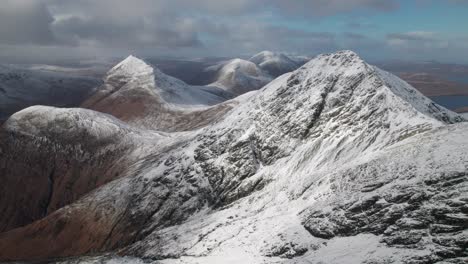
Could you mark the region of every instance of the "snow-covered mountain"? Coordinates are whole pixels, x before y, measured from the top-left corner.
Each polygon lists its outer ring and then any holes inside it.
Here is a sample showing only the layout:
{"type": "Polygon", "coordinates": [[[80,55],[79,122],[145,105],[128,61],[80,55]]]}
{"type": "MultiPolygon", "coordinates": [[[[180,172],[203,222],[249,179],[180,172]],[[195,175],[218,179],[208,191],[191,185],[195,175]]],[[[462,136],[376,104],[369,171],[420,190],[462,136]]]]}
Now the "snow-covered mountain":
{"type": "Polygon", "coordinates": [[[80,76],[72,72],[60,72],[43,69],[30,69],[7,65],[0,65],[0,124],[12,114],[28,106],[40,104],[64,107],[70,107],[77,106],[87,97],[94,87],[99,85],[99,80],[94,78],[80,76]]]}
{"type": "MultiPolygon", "coordinates": [[[[318,56],[295,71],[281,76],[261,89],[236,98],[231,108],[202,128],[186,132],[162,133],[134,128],[102,114],[88,110],[43,108],[26,110],[14,115],[3,126],[5,137],[0,155],[1,169],[21,182],[29,178],[27,173],[18,173],[23,166],[9,165],[8,160],[32,160],[31,155],[50,156],[52,160],[45,163],[63,164],[63,157],[87,152],[84,143],[102,138],[99,145],[104,149],[126,146],[124,151],[111,156],[123,164],[114,180],[74,200],[67,205],[28,225],[0,234],[0,260],[39,259],[112,252],[124,257],[106,255],[63,260],[65,264],[77,261],[180,263],[406,263],[462,263],[466,261],[468,188],[468,125],[461,116],[435,104],[399,78],[366,63],[353,52],[344,51],[318,56]],[[38,143],[48,139],[55,140],[52,148],[44,148],[38,143]],[[25,134],[35,140],[24,140],[13,134],[25,134]],[[21,149],[27,149],[28,157],[20,155],[21,149]],[[9,151],[14,146],[18,154],[11,155],[9,151]],[[119,135],[106,138],[110,131],[119,135]]],[[[90,157],[86,167],[102,169],[101,157],[95,161],[90,157]]],[[[62,175],[53,173],[52,186],[60,186],[62,175]]],[[[145,84],[146,75],[132,77],[132,83],[141,80],[145,84]]],[[[16,195],[11,204],[30,194],[16,195]]],[[[63,188],[60,195],[69,195],[70,189],[63,188]]]]}
{"type": "Polygon", "coordinates": [[[7,120],[0,131],[0,149],[2,164],[0,168],[3,183],[0,187],[2,194],[0,208],[4,217],[0,218],[0,232],[24,225],[41,218],[74,201],[83,195],[104,184],[120,176],[122,171],[135,162],[132,151],[136,146],[151,143],[153,147],[158,146],[160,139],[168,140],[162,133],[143,133],[111,116],[89,110],[76,108],[64,109],[45,106],[33,106],[16,113],[7,120]]]}
{"type": "Polygon", "coordinates": [[[248,59],[257,65],[263,70],[270,74],[272,76],[277,77],[285,73],[291,72],[299,68],[302,64],[297,63],[286,55],[281,53],[277,53],[269,51],[263,51],[248,59]]]}
{"type": "Polygon", "coordinates": [[[236,95],[240,95],[252,91],[260,89],[275,78],[281,75],[295,70],[305,63],[303,56],[295,56],[294,59],[287,56],[281,53],[276,53],[269,51],[264,51],[255,55],[248,60],[237,58],[219,62],[214,65],[205,68],[202,74],[199,74],[198,79],[204,80],[212,86],[219,87],[236,95]]]}
{"type": "Polygon", "coordinates": [[[211,85],[214,86],[219,87],[234,94],[238,95],[255,90],[259,89],[271,81],[274,78],[266,72],[259,68],[256,64],[246,60],[240,59],[233,59],[209,67],[204,71],[211,72],[216,77],[211,85]]]}
{"type": "Polygon", "coordinates": [[[137,127],[166,131],[187,130],[202,126],[215,119],[230,108],[230,103],[219,104],[233,97],[232,94],[216,87],[208,86],[190,86],[183,82],[165,74],[136,57],[130,56],[110,70],[104,78],[104,84],[97,89],[95,93],[83,103],[82,107],[110,114],[137,127]]]}

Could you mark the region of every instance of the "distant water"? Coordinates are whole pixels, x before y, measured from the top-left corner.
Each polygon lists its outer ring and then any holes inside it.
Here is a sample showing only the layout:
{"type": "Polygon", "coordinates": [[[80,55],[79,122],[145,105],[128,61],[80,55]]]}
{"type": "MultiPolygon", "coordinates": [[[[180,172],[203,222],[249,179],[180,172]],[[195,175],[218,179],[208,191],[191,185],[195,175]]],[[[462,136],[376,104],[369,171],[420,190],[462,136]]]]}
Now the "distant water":
{"type": "Polygon", "coordinates": [[[434,102],[447,108],[453,110],[458,109],[456,108],[467,107],[468,105],[468,96],[462,96],[455,95],[451,96],[438,96],[430,97],[434,102]]]}
{"type": "Polygon", "coordinates": [[[462,76],[459,75],[455,76],[451,76],[448,78],[450,81],[466,84],[468,84],[468,76],[462,76]]]}

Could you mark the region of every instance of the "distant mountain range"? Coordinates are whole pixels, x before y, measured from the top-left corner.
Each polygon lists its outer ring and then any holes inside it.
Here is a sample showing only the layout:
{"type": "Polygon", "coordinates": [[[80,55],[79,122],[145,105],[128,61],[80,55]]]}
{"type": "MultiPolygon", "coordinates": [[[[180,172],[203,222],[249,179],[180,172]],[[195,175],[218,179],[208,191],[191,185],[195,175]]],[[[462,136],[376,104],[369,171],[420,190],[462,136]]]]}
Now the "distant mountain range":
{"type": "Polygon", "coordinates": [[[32,69],[22,68],[6,65],[0,65],[0,123],[7,119],[11,114],[29,106],[36,105],[47,105],[65,107],[77,106],[86,99],[95,87],[99,85],[100,81],[98,78],[91,77],[72,71],[67,72],[41,68],[32,69]]]}

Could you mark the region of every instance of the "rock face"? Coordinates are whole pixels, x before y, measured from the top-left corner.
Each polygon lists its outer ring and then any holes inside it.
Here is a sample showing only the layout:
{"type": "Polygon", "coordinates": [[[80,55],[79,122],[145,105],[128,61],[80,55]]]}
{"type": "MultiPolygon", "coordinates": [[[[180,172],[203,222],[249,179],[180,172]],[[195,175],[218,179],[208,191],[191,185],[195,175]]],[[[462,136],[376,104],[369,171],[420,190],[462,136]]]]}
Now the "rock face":
{"type": "Polygon", "coordinates": [[[18,111],[33,105],[41,104],[44,105],[51,105],[63,107],[74,107],[80,105],[91,92],[93,88],[99,85],[99,80],[75,75],[43,70],[33,70],[17,68],[10,66],[0,65],[0,124],[4,122],[9,116],[18,111]]]}
{"type": "Polygon", "coordinates": [[[110,70],[104,79],[104,84],[98,88],[94,94],[83,103],[82,107],[110,114],[136,127],[164,131],[178,131],[189,130],[201,127],[223,115],[231,106],[229,102],[225,104],[220,103],[232,98],[231,94],[215,87],[190,86],[179,80],[169,76],[156,69],[137,58],[130,56],[110,70]]]}
{"type": "MultiPolygon", "coordinates": [[[[334,263],[431,263],[444,260],[461,263],[467,256],[467,181],[468,147],[467,126],[462,117],[435,104],[400,79],[364,62],[354,52],[344,51],[319,56],[295,71],[281,76],[260,90],[238,97],[234,107],[218,120],[191,132],[166,134],[151,138],[154,132],[141,130],[136,142],[146,139],[142,147],[134,149],[131,164],[119,178],[96,189],[80,199],[29,225],[0,234],[0,260],[41,259],[106,252],[165,263],[236,263],[334,263]],[[160,142],[156,148],[148,142],[160,142]]],[[[103,256],[101,260],[127,261],[127,258],[103,256]]]]}

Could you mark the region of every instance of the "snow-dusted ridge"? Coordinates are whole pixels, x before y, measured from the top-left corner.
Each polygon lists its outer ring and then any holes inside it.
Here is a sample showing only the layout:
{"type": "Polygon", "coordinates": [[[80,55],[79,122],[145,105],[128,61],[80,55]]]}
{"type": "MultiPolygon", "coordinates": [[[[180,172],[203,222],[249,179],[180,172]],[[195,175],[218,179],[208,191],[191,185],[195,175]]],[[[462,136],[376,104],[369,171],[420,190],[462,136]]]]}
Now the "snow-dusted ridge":
{"type": "Polygon", "coordinates": [[[296,62],[284,54],[280,53],[277,53],[269,51],[263,51],[251,57],[249,60],[257,65],[262,69],[267,72],[272,76],[279,76],[285,73],[291,72],[297,69],[300,65],[296,62]]]}
{"type": "Polygon", "coordinates": [[[248,92],[260,89],[275,78],[281,75],[295,70],[300,67],[301,63],[296,62],[284,54],[267,51],[263,51],[253,56],[248,60],[238,58],[218,63],[205,69],[206,72],[212,72],[215,76],[215,77],[211,85],[218,87],[238,95],[248,92]]]}
{"type": "MultiPolygon", "coordinates": [[[[295,71],[282,75],[258,91],[251,92],[238,98],[232,108],[202,128],[184,133],[164,134],[172,140],[162,148],[147,141],[139,156],[125,175],[103,186],[75,202],[36,222],[0,235],[0,259],[41,258],[87,254],[91,252],[117,252],[121,255],[130,256],[132,261],[144,260],[165,263],[304,263],[314,261],[326,263],[431,263],[439,261],[463,263],[466,259],[468,188],[468,128],[462,117],[433,103],[400,79],[368,64],[351,50],[318,56],[295,71]],[[52,241],[61,241],[60,246],[52,241]]],[[[102,256],[102,260],[126,261],[130,259],[102,256]]],[[[131,81],[145,83],[146,75],[131,81]]]]}
{"type": "Polygon", "coordinates": [[[192,108],[209,106],[220,103],[228,99],[230,95],[226,93],[220,94],[211,93],[199,86],[190,86],[180,80],[165,74],[155,67],[148,64],[142,60],[131,55],[125,59],[110,70],[105,78],[105,82],[128,82],[137,87],[129,87],[133,89],[140,88],[149,89],[148,93],[154,93],[158,96],[171,107],[178,108],[190,107],[192,108]]]}
{"type": "Polygon", "coordinates": [[[232,94],[216,87],[208,86],[191,86],[173,77],[166,75],[158,69],[133,56],[129,56],[110,70],[104,78],[104,84],[97,89],[96,93],[83,103],[83,107],[111,114],[124,121],[141,128],[148,128],[158,130],[172,131],[193,129],[204,125],[208,122],[216,119],[231,107],[229,102],[223,103],[232,98],[232,94]],[[185,122],[179,122],[182,118],[185,122]]]}
{"type": "Polygon", "coordinates": [[[257,90],[271,81],[274,78],[258,67],[255,63],[238,58],[223,62],[216,65],[208,67],[205,71],[211,71],[216,72],[216,80],[210,85],[218,87],[235,94],[240,95],[252,91],[257,90]]]}

